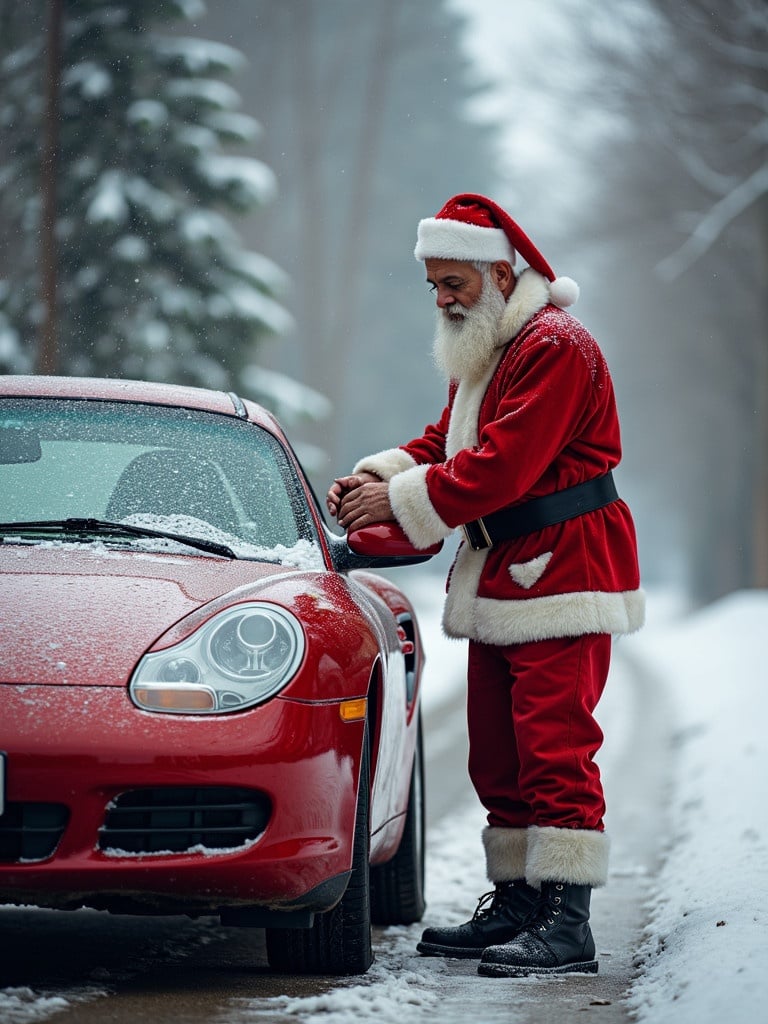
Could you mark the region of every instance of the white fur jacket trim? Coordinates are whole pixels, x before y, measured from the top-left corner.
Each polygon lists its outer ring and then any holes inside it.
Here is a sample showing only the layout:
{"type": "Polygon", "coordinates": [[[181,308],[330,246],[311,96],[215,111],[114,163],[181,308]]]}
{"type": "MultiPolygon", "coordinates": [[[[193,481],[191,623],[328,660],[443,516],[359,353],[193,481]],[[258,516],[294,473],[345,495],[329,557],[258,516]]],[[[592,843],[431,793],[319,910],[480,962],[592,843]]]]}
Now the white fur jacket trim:
{"type": "Polygon", "coordinates": [[[645,593],[642,589],[623,592],[579,591],[513,601],[476,596],[488,551],[475,551],[463,544],[458,550],[443,611],[443,630],[448,637],[457,638],[469,637],[482,643],[504,645],[596,633],[623,635],[635,632],[644,624],[645,593]]]}

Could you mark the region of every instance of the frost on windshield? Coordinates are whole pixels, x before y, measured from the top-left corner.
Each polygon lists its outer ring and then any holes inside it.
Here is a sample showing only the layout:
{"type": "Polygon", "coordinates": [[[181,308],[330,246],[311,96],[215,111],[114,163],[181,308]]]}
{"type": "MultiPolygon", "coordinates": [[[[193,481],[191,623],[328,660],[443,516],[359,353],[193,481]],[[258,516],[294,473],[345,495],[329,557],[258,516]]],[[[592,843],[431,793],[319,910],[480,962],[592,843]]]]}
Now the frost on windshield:
{"type": "Polygon", "coordinates": [[[253,424],[233,417],[184,408],[106,402],[18,400],[0,402],[0,441],[5,428],[8,454],[0,476],[0,522],[8,524],[42,523],[53,540],[57,527],[69,542],[99,539],[113,547],[131,545],[141,550],[190,553],[193,546],[181,544],[187,538],[214,554],[216,545],[230,549],[235,557],[321,570],[324,565],[322,548],[302,484],[277,438],[253,424]],[[160,534],[157,538],[132,537],[120,524],[160,534]]]}
{"type": "MultiPolygon", "coordinates": [[[[290,546],[280,544],[266,546],[246,541],[239,537],[218,528],[194,516],[182,515],[162,515],[146,513],[135,513],[121,520],[125,525],[136,526],[225,545],[240,558],[272,562],[311,571],[320,571],[324,568],[322,554],[317,544],[305,539],[300,539],[290,546]]],[[[171,539],[157,538],[136,538],[130,543],[143,550],[188,553],[188,549],[181,543],[171,539]]]]}

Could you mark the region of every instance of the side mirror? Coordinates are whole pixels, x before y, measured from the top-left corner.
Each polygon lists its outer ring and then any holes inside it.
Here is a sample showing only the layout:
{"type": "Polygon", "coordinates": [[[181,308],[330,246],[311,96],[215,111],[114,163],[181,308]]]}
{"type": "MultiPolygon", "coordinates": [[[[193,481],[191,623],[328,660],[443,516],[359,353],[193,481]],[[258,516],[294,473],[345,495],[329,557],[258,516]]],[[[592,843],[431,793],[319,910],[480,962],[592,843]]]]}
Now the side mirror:
{"type": "Polygon", "coordinates": [[[326,535],[335,567],[341,572],[357,569],[372,568],[393,568],[423,563],[438,553],[443,547],[442,541],[425,549],[418,549],[413,546],[400,526],[394,522],[382,522],[353,531],[343,538],[326,530],[326,535]]]}
{"type": "Polygon", "coordinates": [[[353,531],[347,535],[347,544],[354,553],[364,556],[390,558],[416,558],[424,560],[438,554],[444,545],[442,541],[425,549],[418,549],[410,542],[401,526],[395,522],[389,521],[374,524],[353,531]]]}

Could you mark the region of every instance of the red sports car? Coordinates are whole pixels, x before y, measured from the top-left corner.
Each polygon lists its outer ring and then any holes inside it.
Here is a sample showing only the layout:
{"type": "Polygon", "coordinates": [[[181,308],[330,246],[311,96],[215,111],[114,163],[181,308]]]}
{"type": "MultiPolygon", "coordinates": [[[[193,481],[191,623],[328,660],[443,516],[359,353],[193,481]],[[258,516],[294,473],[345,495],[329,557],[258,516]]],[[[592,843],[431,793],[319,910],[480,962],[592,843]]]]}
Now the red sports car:
{"type": "Polygon", "coordinates": [[[342,537],[329,530],[281,428],[264,409],[231,393],[118,380],[0,376],[0,902],[66,909],[93,907],[118,913],[218,915],[224,924],[265,927],[271,966],[290,972],[359,973],[372,961],[370,924],[416,922],[423,913],[423,799],[419,696],[423,654],[414,609],[399,588],[370,569],[424,560],[390,524],[342,537]]]}

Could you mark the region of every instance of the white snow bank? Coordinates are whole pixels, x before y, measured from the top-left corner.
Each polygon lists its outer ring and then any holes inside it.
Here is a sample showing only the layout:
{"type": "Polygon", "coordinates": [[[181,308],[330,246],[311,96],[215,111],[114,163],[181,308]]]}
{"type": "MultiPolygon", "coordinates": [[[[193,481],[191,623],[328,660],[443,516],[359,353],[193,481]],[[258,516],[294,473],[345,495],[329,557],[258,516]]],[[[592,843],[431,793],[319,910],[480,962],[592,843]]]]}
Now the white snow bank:
{"type": "Polygon", "coordinates": [[[768,964],[768,821],[765,725],[768,708],[768,675],[766,649],[768,630],[768,591],[740,592],[679,623],[649,630],[630,639],[635,653],[656,676],[666,681],[679,710],[677,765],[670,812],[671,829],[665,860],[658,878],[651,882],[650,919],[640,952],[640,975],[633,985],[628,1004],[639,1020],[651,1024],[698,1024],[762,1020],[768,991],[765,972],[768,964]]]}
{"type": "Polygon", "coordinates": [[[68,1000],[60,996],[44,996],[27,987],[15,987],[0,990],[0,1020],[5,1024],[30,1024],[37,1021],[42,1021],[56,1013],[71,1007],[68,1000]]]}

